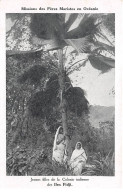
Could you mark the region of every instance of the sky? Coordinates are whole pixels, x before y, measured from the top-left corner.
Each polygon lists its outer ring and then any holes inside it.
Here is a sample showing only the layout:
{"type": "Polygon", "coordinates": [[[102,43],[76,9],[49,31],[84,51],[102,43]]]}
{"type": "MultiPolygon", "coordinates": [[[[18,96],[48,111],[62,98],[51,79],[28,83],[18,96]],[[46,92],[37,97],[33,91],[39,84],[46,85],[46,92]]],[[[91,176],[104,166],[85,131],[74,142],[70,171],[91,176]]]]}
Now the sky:
{"type": "MultiPolygon", "coordinates": [[[[75,72],[71,74],[70,77],[72,81],[73,86],[75,86],[80,87],[86,91],[86,96],[88,100],[91,105],[110,106],[114,106],[115,99],[114,98],[112,94],[110,93],[115,83],[115,69],[111,69],[109,72],[102,74],[99,73],[101,72],[93,68],[89,62],[87,62],[86,66],[81,68],[79,71],[73,71],[75,72]]],[[[7,31],[10,30],[13,23],[10,19],[7,19],[6,24],[6,29],[7,31]]],[[[72,28],[74,28],[79,24],[79,20],[77,21],[76,21],[72,28]]],[[[77,59],[81,59],[81,57],[77,59]]]]}
{"type": "Polygon", "coordinates": [[[85,90],[87,99],[91,105],[110,106],[114,106],[114,102],[115,100],[112,94],[110,93],[113,87],[114,87],[115,75],[115,70],[113,69],[112,68],[109,72],[102,74],[97,70],[93,68],[89,62],[87,62],[86,66],[81,68],[79,71],[74,71],[74,73],[70,75],[70,77],[73,82],[73,86],[76,86],[81,88],[85,90]]]}
{"type": "MultiPolygon", "coordinates": [[[[93,68],[89,62],[87,62],[85,67],[83,67],[78,71],[74,71],[74,72],[70,77],[73,82],[73,86],[76,86],[81,88],[85,90],[86,92],[86,96],[88,100],[91,105],[110,106],[114,106],[115,102],[114,96],[110,93],[115,84],[115,69],[111,69],[109,72],[102,74],[99,73],[101,72],[93,68]]],[[[77,27],[80,22],[80,19],[82,18],[77,18],[77,19],[73,24],[69,30],[71,30],[77,27]]],[[[81,55],[77,57],[79,61],[80,60],[82,59],[81,55]]],[[[66,22],[69,17],[70,14],[67,14],[66,18],[66,22]]],[[[112,38],[108,36],[109,40],[111,41],[112,38]]],[[[102,41],[101,39],[100,41],[102,41]]]]}

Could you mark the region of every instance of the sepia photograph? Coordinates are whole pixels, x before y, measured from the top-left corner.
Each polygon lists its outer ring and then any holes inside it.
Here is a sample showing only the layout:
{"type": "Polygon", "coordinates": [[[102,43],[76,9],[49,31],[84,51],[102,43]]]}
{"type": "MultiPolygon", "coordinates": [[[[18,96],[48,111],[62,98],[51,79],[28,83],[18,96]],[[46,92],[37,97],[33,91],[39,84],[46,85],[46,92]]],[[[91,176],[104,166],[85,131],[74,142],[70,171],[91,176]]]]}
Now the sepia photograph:
{"type": "Polygon", "coordinates": [[[115,13],[6,13],[6,176],[111,176],[115,176],[115,13]]]}

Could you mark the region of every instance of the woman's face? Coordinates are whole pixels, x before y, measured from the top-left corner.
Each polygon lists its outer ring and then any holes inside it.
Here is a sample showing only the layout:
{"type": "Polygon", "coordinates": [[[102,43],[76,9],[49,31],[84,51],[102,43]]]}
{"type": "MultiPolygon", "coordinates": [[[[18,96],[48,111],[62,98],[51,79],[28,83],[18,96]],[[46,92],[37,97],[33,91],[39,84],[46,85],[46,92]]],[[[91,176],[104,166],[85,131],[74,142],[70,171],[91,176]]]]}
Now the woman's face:
{"type": "Polygon", "coordinates": [[[81,143],[78,143],[77,145],[77,149],[80,149],[81,147],[81,143]]]}
{"type": "Polygon", "coordinates": [[[62,134],[63,134],[63,128],[60,128],[59,133],[62,134]]]}

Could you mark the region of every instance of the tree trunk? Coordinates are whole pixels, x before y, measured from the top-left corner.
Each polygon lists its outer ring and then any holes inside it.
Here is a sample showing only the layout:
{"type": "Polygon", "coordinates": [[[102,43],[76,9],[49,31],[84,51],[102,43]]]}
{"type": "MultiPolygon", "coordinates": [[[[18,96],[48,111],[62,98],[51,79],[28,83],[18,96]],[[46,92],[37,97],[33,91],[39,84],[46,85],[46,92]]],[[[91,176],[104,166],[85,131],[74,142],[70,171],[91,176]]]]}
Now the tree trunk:
{"type": "Polygon", "coordinates": [[[62,120],[62,124],[63,130],[66,140],[66,149],[68,153],[69,136],[68,138],[68,135],[67,120],[67,107],[66,100],[64,95],[65,89],[65,73],[64,69],[63,54],[63,50],[61,49],[58,50],[59,62],[59,77],[60,93],[60,104],[61,108],[62,120]]]}

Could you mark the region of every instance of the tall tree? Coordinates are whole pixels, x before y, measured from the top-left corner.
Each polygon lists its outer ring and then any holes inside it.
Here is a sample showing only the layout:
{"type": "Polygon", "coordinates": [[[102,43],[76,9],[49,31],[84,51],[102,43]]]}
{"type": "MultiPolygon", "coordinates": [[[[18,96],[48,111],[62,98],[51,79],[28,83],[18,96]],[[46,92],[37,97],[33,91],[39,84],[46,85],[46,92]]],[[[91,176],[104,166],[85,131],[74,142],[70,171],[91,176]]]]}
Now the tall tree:
{"type": "MultiPolygon", "coordinates": [[[[13,32],[10,30],[7,35],[7,42],[8,46],[7,53],[9,55],[22,53],[26,53],[35,52],[38,50],[58,50],[58,58],[59,62],[58,69],[58,74],[60,89],[60,97],[62,118],[62,122],[65,136],[69,144],[68,134],[67,123],[67,110],[65,94],[65,61],[63,53],[63,49],[67,46],[71,46],[75,49],[71,52],[76,52],[80,53],[87,54],[87,58],[81,62],[81,66],[85,64],[88,60],[93,67],[99,70],[103,73],[108,71],[115,66],[114,55],[115,50],[114,47],[114,35],[115,29],[114,22],[114,14],[53,14],[17,14],[14,25],[14,37],[18,38],[14,40],[13,45],[10,46],[10,38],[13,32]],[[27,36],[25,44],[22,43],[22,40],[19,43],[17,32],[16,30],[19,28],[19,21],[22,24],[24,33],[20,36],[25,37],[25,32],[27,36]],[[74,28],[75,23],[79,25],[74,28]],[[27,22],[28,20],[28,25],[24,26],[27,22]],[[109,21],[112,20],[112,23],[109,21]]],[[[73,64],[69,69],[73,68],[76,64],[73,64]]]]}

